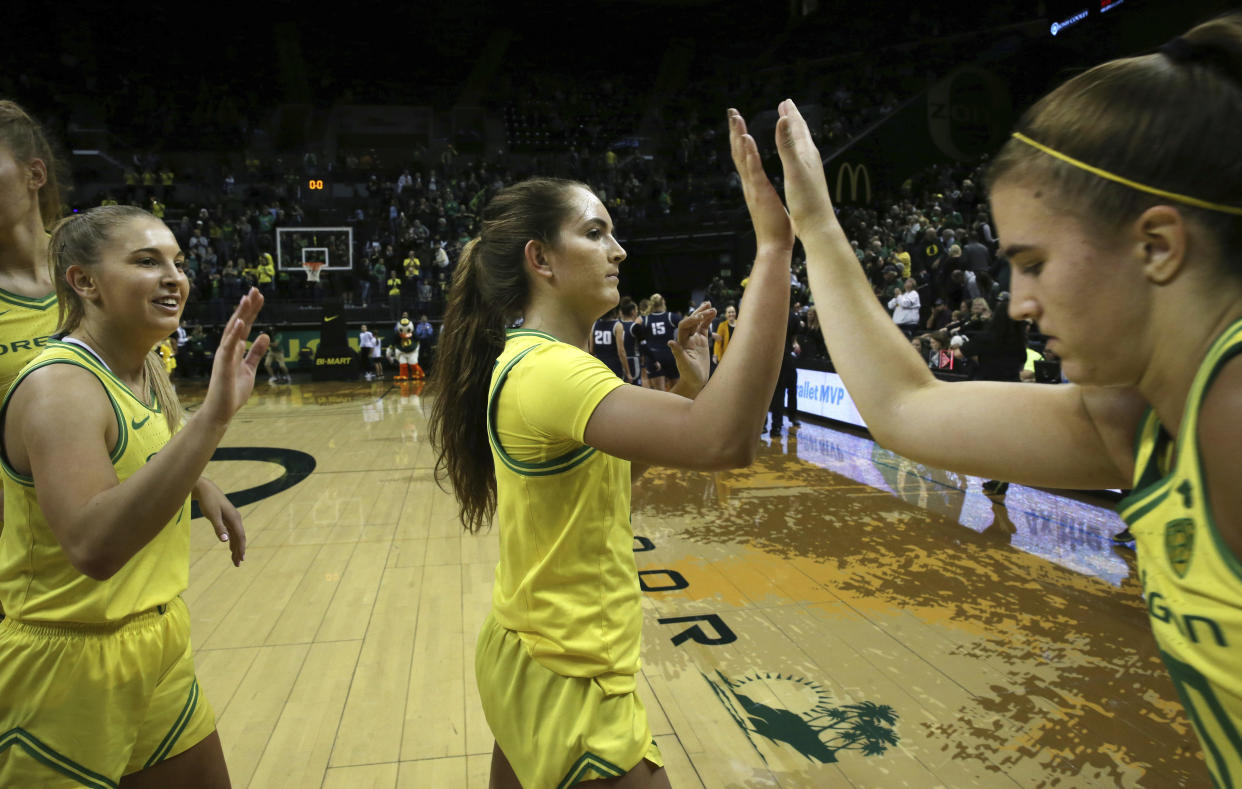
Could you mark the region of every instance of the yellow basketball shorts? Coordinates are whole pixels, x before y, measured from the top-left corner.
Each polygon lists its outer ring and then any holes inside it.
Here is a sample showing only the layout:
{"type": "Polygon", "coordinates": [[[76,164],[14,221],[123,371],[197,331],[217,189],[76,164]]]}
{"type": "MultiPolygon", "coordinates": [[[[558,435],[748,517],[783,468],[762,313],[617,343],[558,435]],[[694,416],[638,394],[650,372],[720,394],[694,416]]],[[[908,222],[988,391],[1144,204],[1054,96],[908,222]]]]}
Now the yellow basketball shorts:
{"type": "Polygon", "coordinates": [[[652,737],[645,710],[634,688],[634,678],[624,674],[593,678],[563,676],[548,669],[531,657],[517,634],[502,627],[489,614],[477,642],[475,668],[484,713],[495,739],[525,789],[561,789],[583,781],[622,776],[644,759],[663,767],[662,757],[652,737]]]}
{"type": "Polygon", "coordinates": [[[169,604],[116,623],[93,625],[25,623],[7,619],[0,623],[0,787],[116,787],[121,777],[154,765],[192,747],[216,730],[214,712],[200,693],[191,656],[188,609],[179,597],[169,604]]]}

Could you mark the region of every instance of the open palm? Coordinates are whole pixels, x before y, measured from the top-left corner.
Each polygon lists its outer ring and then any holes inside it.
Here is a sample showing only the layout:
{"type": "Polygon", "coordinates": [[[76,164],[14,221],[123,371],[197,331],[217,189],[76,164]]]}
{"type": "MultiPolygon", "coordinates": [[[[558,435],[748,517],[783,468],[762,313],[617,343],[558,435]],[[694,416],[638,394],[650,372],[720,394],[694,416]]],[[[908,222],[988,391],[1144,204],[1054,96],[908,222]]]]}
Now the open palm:
{"type": "Polygon", "coordinates": [[[246,340],[264,302],[264,296],[255,288],[251,288],[241,301],[226,325],[214,361],[207,394],[201,411],[219,422],[227,422],[248,399],[253,388],[257,369],[269,346],[270,338],[265,334],[260,334],[247,352],[245,346],[246,340]]]}

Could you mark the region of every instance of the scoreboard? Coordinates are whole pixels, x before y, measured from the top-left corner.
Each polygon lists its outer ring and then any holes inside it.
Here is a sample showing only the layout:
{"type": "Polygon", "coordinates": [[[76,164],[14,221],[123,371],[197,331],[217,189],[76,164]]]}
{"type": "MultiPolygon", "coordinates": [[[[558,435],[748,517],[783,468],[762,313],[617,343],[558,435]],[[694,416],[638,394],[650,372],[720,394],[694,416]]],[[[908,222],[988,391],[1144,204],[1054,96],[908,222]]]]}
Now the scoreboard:
{"type": "Polygon", "coordinates": [[[332,194],[332,182],[329,176],[319,173],[305,176],[298,185],[301,200],[308,204],[317,205],[324,205],[328,203],[332,194]]]}

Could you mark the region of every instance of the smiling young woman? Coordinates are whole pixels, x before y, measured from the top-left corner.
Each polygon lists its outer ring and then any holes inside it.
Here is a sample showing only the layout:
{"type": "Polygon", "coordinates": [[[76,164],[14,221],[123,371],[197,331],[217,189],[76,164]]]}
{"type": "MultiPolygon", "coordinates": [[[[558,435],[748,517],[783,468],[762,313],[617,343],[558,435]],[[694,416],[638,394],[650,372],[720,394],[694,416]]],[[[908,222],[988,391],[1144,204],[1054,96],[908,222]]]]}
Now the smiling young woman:
{"type": "Polygon", "coordinates": [[[1131,488],[1136,492],[1119,507],[1136,539],[1139,567],[1156,641],[1201,742],[1209,771],[1218,786],[1233,786],[1242,772],[1242,469],[1237,460],[1242,428],[1242,156],[1242,15],[1233,14],[1202,24],[1152,54],[1105,63],[1068,81],[1029,109],[991,167],[992,207],[1013,272],[1009,315],[1038,322],[1074,385],[1044,387],[994,382],[941,383],[903,346],[904,340],[876,303],[832,209],[819,156],[796,106],[782,102],[777,131],[789,209],[807,253],[808,275],[833,360],[877,442],[918,462],[990,478],[1066,488],[1131,488]]]}
{"type": "Polygon", "coordinates": [[[499,525],[501,560],[497,565],[492,607],[476,649],[476,674],[485,715],[496,739],[492,767],[492,787],[564,786],[596,778],[631,787],[669,786],[636,688],[642,616],[629,513],[631,481],[648,463],[703,470],[744,466],[753,456],[780,363],[784,324],[770,318],[787,314],[793,231],[739,114],[729,112],[731,146],[756,234],[758,252],[728,359],[705,387],[710,353],[708,334],[715,311],[706,304],[681,322],[671,347],[682,376],[672,393],[627,385],[586,349],[595,319],[618,306],[618,273],[625,258],[606,208],[584,184],[539,178],[504,189],[484,210],[481,234],[467,245],[455,273],[430,392],[435,396],[430,423],[439,476],[449,478],[461,507],[461,521],[471,532],[494,521],[499,525]]]}
{"type": "Polygon", "coordinates": [[[244,298],[223,332],[204,406],[186,423],[153,346],[177,327],[188,290],[178,245],[164,223],[137,208],[108,205],[65,220],[52,233],[50,253],[60,309],[58,336],[20,372],[0,407],[0,442],[7,520],[0,541],[0,595],[7,617],[0,624],[0,728],[17,738],[0,755],[0,786],[43,785],[58,773],[86,785],[228,787],[229,781],[210,705],[200,697],[190,649],[188,613],[180,597],[188,582],[190,497],[194,496],[239,565],[244,556],[245,536],[239,512],[201,474],[233,415],[248,397],[268,338],[261,334],[247,354],[244,343],[263,300],[255,289],[244,298]]]}

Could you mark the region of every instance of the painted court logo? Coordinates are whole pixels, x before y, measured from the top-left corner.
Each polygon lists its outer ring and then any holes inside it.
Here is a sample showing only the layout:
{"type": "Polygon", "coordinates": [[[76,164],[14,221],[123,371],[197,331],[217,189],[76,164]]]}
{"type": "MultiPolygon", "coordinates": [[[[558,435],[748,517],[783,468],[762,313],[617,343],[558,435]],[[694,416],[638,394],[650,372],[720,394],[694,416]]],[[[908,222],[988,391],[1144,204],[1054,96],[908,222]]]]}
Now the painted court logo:
{"type": "Polygon", "coordinates": [[[717,670],[716,677],[703,676],[766,764],[767,758],[758,743],[765,741],[776,747],[791,747],[810,761],[836,764],[842,751],[859,751],[865,756],[881,755],[900,741],[894,727],[899,716],[892,707],[867,701],[835,707],[829,691],[817,683],[790,675],[754,673],[733,681],[717,670]],[[757,743],[755,735],[763,739],[757,743]]]}
{"type": "Polygon", "coordinates": [[[1193,519],[1187,518],[1181,518],[1166,523],[1165,534],[1165,542],[1166,552],[1170,566],[1179,578],[1185,578],[1193,554],[1195,527],[1193,519]]]}

